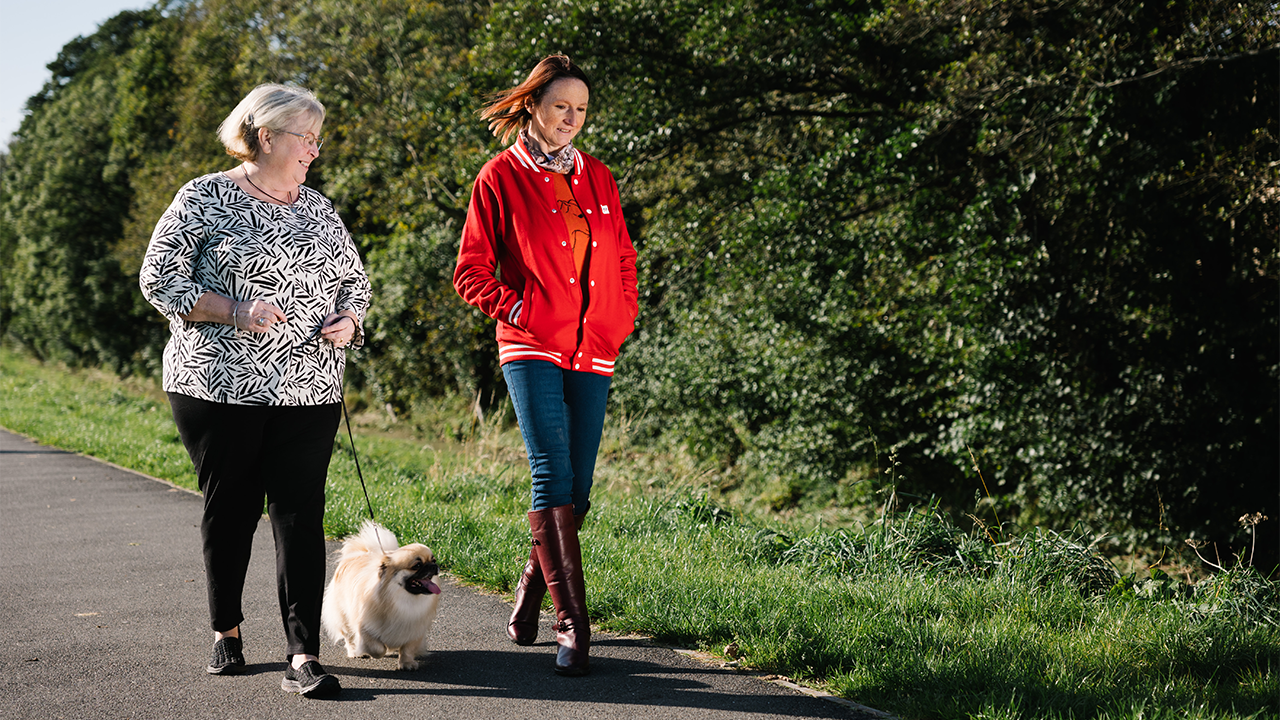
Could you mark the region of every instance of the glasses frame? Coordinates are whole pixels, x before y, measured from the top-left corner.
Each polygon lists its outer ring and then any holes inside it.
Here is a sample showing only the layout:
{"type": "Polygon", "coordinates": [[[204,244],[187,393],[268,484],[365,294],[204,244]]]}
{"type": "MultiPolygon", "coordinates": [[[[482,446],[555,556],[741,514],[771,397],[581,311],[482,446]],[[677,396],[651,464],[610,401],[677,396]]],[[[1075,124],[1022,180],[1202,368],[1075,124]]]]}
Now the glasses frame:
{"type": "Polygon", "coordinates": [[[304,134],[300,134],[295,132],[284,130],[280,130],[279,132],[295,136],[303,140],[304,144],[310,145],[314,144],[317,152],[320,151],[325,143],[325,138],[316,136],[310,133],[304,134]]]}

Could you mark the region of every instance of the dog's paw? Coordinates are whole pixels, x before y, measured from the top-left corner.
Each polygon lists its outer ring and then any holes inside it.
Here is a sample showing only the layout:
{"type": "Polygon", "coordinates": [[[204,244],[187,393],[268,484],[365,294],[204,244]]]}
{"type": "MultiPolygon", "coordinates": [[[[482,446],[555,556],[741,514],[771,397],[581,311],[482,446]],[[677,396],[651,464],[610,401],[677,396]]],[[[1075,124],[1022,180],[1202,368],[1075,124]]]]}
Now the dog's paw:
{"type": "Polygon", "coordinates": [[[344,647],[347,657],[352,658],[362,657],[354,638],[344,636],[341,640],[342,646],[344,647]]]}
{"type": "Polygon", "coordinates": [[[419,669],[420,665],[419,661],[411,657],[407,657],[402,654],[399,659],[398,668],[400,670],[407,671],[411,671],[419,669]]]}
{"type": "Polygon", "coordinates": [[[371,639],[367,639],[362,643],[361,650],[367,656],[376,659],[384,657],[387,653],[389,648],[380,642],[371,639]]]}
{"type": "Polygon", "coordinates": [[[353,641],[349,641],[347,645],[348,656],[353,658],[362,657],[374,658],[375,659],[384,657],[388,650],[384,644],[370,637],[357,635],[353,641]]]}

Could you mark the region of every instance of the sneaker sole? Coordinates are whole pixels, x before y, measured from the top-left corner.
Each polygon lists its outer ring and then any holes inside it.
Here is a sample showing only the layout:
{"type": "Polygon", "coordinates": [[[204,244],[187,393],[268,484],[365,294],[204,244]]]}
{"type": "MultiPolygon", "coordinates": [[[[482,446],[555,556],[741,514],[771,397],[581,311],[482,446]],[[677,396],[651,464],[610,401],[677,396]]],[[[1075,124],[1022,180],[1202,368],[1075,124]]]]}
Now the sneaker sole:
{"type": "Polygon", "coordinates": [[[232,664],[220,667],[216,667],[211,665],[206,667],[206,673],[213,675],[236,675],[240,674],[244,671],[245,667],[241,665],[232,664]]]}

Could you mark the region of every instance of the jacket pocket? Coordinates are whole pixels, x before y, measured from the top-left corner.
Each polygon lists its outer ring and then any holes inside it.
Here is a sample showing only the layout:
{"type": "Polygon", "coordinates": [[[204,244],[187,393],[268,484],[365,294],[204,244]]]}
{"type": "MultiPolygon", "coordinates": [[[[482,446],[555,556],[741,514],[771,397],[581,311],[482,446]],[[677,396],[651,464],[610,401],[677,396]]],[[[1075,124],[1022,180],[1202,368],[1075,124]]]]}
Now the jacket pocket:
{"type": "Polygon", "coordinates": [[[602,338],[604,347],[609,350],[611,356],[617,356],[623,343],[631,335],[635,328],[634,320],[626,320],[619,317],[616,321],[609,323],[605,330],[604,337],[602,338]]]}
{"type": "Polygon", "coordinates": [[[521,301],[520,312],[514,323],[515,327],[527,331],[530,327],[530,320],[534,317],[535,313],[533,307],[533,291],[534,283],[526,283],[521,293],[521,301]]]}

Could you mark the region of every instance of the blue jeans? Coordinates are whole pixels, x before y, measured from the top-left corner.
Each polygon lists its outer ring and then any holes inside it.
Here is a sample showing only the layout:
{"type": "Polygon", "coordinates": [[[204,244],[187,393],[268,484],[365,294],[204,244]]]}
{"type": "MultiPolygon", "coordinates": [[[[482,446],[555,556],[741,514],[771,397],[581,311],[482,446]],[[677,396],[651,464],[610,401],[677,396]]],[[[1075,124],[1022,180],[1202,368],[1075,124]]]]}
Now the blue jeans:
{"type": "Polygon", "coordinates": [[[532,510],[541,510],[572,504],[575,516],[585,513],[590,505],[589,497],[602,430],[611,377],[597,374],[563,369],[550,362],[535,360],[518,360],[504,364],[502,368],[528,454],[532,477],[532,510]]]}

